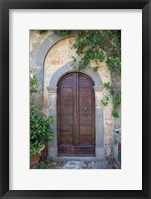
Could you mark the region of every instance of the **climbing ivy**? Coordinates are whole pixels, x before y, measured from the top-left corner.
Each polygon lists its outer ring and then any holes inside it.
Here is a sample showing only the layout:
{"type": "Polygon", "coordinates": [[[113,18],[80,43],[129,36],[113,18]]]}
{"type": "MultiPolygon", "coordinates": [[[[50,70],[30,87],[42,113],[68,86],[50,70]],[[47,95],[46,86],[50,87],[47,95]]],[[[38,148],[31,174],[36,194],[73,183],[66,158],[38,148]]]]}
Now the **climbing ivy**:
{"type": "Polygon", "coordinates": [[[109,91],[109,93],[113,96],[115,92],[113,88],[110,83],[111,82],[106,82],[108,83],[104,83],[104,88],[109,91]]]}
{"type": "MultiPolygon", "coordinates": [[[[103,61],[106,61],[108,69],[109,70],[115,74],[116,76],[120,77],[121,73],[121,34],[120,30],[79,30],[76,35],[75,38],[75,42],[72,47],[76,49],[76,53],[77,53],[80,59],[78,69],[79,72],[83,70],[88,66],[91,66],[92,61],[93,63],[93,70],[97,72],[99,68],[99,63],[103,61]]],[[[118,112],[119,111],[117,111],[120,106],[121,102],[121,94],[119,93],[117,94],[110,83],[104,83],[104,88],[108,90],[110,95],[112,96],[113,106],[112,116],[115,118],[119,117],[118,112]]],[[[71,33],[71,30],[53,30],[57,35],[63,36],[67,35],[71,33]]],[[[106,107],[109,101],[109,97],[106,97],[100,101],[103,103],[106,107]]],[[[73,62],[77,62],[76,58],[73,57],[73,62]]]]}
{"type": "Polygon", "coordinates": [[[111,96],[112,98],[113,106],[112,116],[115,118],[119,118],[118,110],[121,105],[121,93],[116,91],[115,90],[108,81],[107,83],[104,83],[104,89],[108,90],[109,94],[111,95],[109,96],[105,95],[107,96],[103,96],[105,97],[101,100],[101,103],[105,106],[107,106],[109,101],[109,97],[111,96]]]}
{"type": "Polygon", "coordinates": [[[107,106],[109,102],[109,97],[108,96],[104,96],[104,97],[101,101],[104,106],[107,106]]]}
{"type": "Polygon", "coordinates": [[[76,36],[75,43],[73,46],[76,50],[76,51],[79,56],[81,61],[79,67],[79,71],[83,70],[85,68],[89,65],[91,65],[92,60],[97,65],[93,68],[96,72],[99,68],[98,63],[103,61],[106,60],[107,64],[109,70],[116,72],[117,75],[120,75],[121,71],[121,67],[120,42],[120,31],[116,30],[84,30],[79,32],[76,36]]]}
{"type": "Polygon", "coordinates": [[[108,57],[106,62],[109,70],[113,71],[118,75],[122,74],[121,73],[121,58],[117,56],[110,56],[108,57]]]}

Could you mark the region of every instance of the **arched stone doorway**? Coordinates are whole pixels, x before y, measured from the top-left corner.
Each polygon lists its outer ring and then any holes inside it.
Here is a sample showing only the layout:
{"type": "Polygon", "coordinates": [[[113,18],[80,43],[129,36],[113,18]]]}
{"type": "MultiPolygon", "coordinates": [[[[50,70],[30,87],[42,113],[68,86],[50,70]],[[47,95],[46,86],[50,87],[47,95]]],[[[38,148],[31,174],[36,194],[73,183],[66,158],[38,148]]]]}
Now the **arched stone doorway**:
{"type": "Polygon", "coordinates": [[[67,155],[68,156],[95,156],[95,99],[93,86],[94,84],[92,80],[86,74],[76,72],[72,72],[67,74],[60,79],[58,84],[57,95],[57,139],[58,155],[61,156],[67,155]]]}
{"type": "MultiPolygon", "coordinates": [[[[49,114],[54,116],[55,119],[52,128],[54,133],[53,138],[53,139],[49,144],[48,153],[50,157],[54,158],[58,156],[57,134],[57,95],[58,83],[62,76],[63,76],[69,73],[76,72],[77,72],[78,63],[74,63],[70,62],[64,66],[60,67],[53,75],[50,80],[49,85],[47,88],[48,90],[48,97],[51,98],[51,105],[49,108],[49,114]]],[[[87,67],[82,73],[87,75],[94,83],[93,90],[94,88],[95,102],[95,150],[94,155],[99,159],[104,158],[104,138],[103,111],[102,107],[98,106],[98,97],[101,93],[103,88],[102,82],[98,74],[96,72],[95,73],[91,67],[87,67]]]]}

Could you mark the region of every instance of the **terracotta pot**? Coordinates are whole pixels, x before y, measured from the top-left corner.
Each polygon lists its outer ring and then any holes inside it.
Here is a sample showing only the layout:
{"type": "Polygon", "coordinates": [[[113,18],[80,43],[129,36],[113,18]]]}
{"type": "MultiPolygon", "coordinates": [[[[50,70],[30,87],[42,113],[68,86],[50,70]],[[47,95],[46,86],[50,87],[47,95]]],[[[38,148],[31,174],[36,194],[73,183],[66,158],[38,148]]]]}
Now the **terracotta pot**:
{"type": "Polygon", "coordinates": [[[32,169],[36,167],[38,163],[40,158],[40,154],[36,154],[36,155],[31,156],[30,161],[30,169],[32,169]]]}
{"type": "Polygon", "coordinates": [[[30,169],[34,169],[37,165],[39,162],[42,150],[44,150],[45,146],[44,143],[40,149],[39,148],[40,153],[35,155],[31,156],[30,161],[30,169]]]}

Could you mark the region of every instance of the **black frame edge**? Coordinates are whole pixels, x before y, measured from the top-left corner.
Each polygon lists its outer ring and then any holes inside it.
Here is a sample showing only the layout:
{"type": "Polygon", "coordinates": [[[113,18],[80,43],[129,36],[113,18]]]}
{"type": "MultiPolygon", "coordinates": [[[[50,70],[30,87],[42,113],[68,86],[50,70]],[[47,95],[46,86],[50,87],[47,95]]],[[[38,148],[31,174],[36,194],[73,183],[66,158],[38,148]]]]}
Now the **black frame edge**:
{"type": "Polygon", "coordinates": [[[1,194],[2,194],[6,193],[9,189],[9,22],[7,23],[5,22],[8,21],[9,21],[9,17],[8,13],[3,11],[5,10],[3,8],[3,3],[1,3],[1,16],[2,14],[1,21],[1,42],[2,46],[1,51],[1,77],[1,113],[0,118],[1,124],[0,128],[1,128],[1,167],[1,175],[2,185],[1,194]],[[6,21],[4,19],[5,17],[6,21]]]}
{"type": "MultiPolygon", "coordinates": [[[[0,45],[0,95],[1,93],[0,97],[1,95],[0,100],[0,110],[2,110],[2,45],[0,45]]],[[[2,111],[0,111],[0,133],[1,131],[0,136],[0,157],[2,160],[2,111]]],[[[2,2],[0,2],[0,30],[2,30],[2,2]]],[[[2,182],[3,181],[1,175],[0,177],[0,197],[3,193],[1,192],[3,191],[2,182]]],[[[2,43],[2,31],[0,31],[0,43],[2,43]]],[[[0,163],[0,176],[2,173],[2,163],[0,163]]]]}
{"type": "Polygon", "coordinates": [[[6,8],[13,9],[49,9],[47,8],[54,9],[99,9],[100,6],[101,8],[102,9],[140,9],[144,7],[150,0],[92,0],[48,0],[24,0],[0,0],[2,1],[6,8]],[[51,2],[51,7],[50,5],[51,2]]]}
{"type": "Polygon", "coordinates": [[[151,87],[150,88],[149,81],[150,81],[149,77],[151,77],[149,72],[150,68],[149,55],[150,40],[149,39],[151,32],[149,26],[150,28],[150,18],[149,18],[151,2],[150,2],[146,5],[145,5],[142,11],[143,16],[142,21],[142,36],[143,40],[142,41],[142,68],[143,66],[142,75],[143,82],[142,87],[142,96],[143,94],[142,101],[142,108],[143,106],[142,113],[142,121],[143,127],[142,131],[143,135],[142,136],[143,140],[142,141],[143,152],[142,155],[142,159],[143,165],[142,163],[143,177],[142,175],[143,183],[143,188],[144,194],[145,196],[149,196],[150,189],[149,188],[150,180],[149,176],[150,172],[149,161],[151,152],[150,154],[150,151],[149,146],[150,138],[151,138],[149,130],[150,118],[149,104],[150,104],[149,96],[151,87]],[[149,132],[147,133],[143,133],[143,132],[149,132]]]}
{"type": "Polygon", "coordinates": [[[138,197],[142,199],[149,199],[151,195],[149,188],[151,184],[150,180],[151,178],[151,174],[150,169],[151,159],[149,155],[151,154],[151,148],[149,145],[149,141],[151,138],[149,131],[151,128],[150,118],[151,108],[151,92],[148,91],[151,89],[151,80],[148,78],[151,77],[151,71],[150,67],[151,59],[149,56],[151,51],[151,44],[150,46],[151,38],[151,2],[147,0],[143,1],[142,0],[126,1],[128,0],[122,1],[110,0],[105,2],[100,0],[100,1],[93,2],[86,6],[85,3],[80,3],[76,1],[72,4],[70,0],[69,3],[65,2],[58,5],[58,1],[51,3],[50,0],[45,0],[45,4],[40,0],[22,0],[22,4],[20,0],[6,0],[1,2],[0,6],[2,17],[0,15],[0,23],[1,27],[0,36],[0,44],[2,41],[2,45],[0,48],[0,81],[1,79],[0,86],[1,97],[0,100],[0,110],[2,110],[0,113],[0,148],[1,146],[0,155],[1,159],[0,166],[0,171],[1,179],[0,183],[1,185],[0,194],[1,198],[23,198],[55,198],[59,198],[63,197],[68,198],[103,198],[117,198],[117,197],[122,199],[138,197]],[[60,8],[58,9],[67,8],[77,8],[81,5],[80,9],[87,7],[88,8],[95,8],[101,5],[101,9],[112,7],[112,9],[117,8],[123,8],[127,9],[138,8],[142,8],[143,14],[143,66],[145,69],[143,68],[143,110],[143,132],[147,132],[143,137],[143,179],[143,191],[16,191],[9,191],[9,124],[9,59],[8,61],[9,53],[9,9],[15,8],[18,9],[22,8],[29,9],[33,8],[38,9],[38,7],[44,9],[50,7],[50,3],[52,6],[51,8],[60,8]],[[33,3],[37,1],[37,4],[33,3]],[[109,2],[111,3],[109,6],[109,2]]]}

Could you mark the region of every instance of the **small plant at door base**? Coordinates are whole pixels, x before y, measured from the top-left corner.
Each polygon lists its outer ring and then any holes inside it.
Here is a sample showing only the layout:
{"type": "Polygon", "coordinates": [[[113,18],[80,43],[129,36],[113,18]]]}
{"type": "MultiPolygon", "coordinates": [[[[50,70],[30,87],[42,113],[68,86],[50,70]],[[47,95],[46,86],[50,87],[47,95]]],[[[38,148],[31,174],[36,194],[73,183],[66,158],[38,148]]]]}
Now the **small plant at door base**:
{"type": "Polygon", "coordinates": [[[37,169],[52,169],[53,168],[52,163],[52,161],[50,160],[45,160],[47,161],[43,161],[39,162],[36,168],[37,169]]]}
{"type": "Polygon", "coordinates": [[[30,143],[30,156],[37,155],[35,154],[40,154],[40,150],[39,150],[42,146],[42,145],[40,142],[39,144],[37,140],[35,143],[30,143]]]}
{"type": "Polygon", "coordinates": [[[51,117],[47,117],[41,112],[40,107],[35,105],[31,105],[30,108],[30,154],[31,156],[36,154],[38,153],[38,149],[46,142],[51,140],[52,138],[52,131],[50,129],[50,124],[53,124],[54,119],[53,119],[52,115],[51,117]]]}

